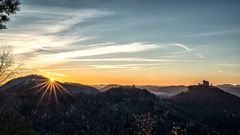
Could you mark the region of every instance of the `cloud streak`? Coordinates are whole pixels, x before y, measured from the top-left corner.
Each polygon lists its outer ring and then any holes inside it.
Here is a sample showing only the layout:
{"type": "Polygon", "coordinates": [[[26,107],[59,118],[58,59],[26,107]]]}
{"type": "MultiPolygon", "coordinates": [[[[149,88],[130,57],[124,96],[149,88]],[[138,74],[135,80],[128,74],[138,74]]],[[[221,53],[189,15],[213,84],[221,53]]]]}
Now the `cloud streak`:
{"type": "Polygon", "coordinates": [[[15,32],[7,31],[7,33],[0,33],[0,39],[2,43],[6,43],[11,45],[15,47],[15,53],[18,54],[32,52],[32,51],[48,47],[48,48],[65,47],[69,47],[73,44],[79,43],[93,38],[95,37],[84,36],[79,33],[78,29],[73,29],[74,27],[78,27],[78,25],[85,22],[95,18],[98,18],[112,15],[114,13],[106,10],[88,9],[75,10],[71,9],[63,8],[49,7],[27,6],[23,6],[21,12],[15,16],[12,20],[13,24],[13,30],[15,28],[15,32]],[[17,26],[23,26],[21,27],[15,27],[17,26]]]}
{"type": "Polygon", "coordinates": [[[193,51],[191,49],[184,45],[179,43],[174,43],[174,45],[184,49],[186,52],[193,51]]]}
{"type": "Polygon", "coordinates": [[[174,43],[174,45],[183,49],[185,50],[183,51],[181,51],[173,52],[173,54],[189,53],[190,51],[192,53],[196,56],[201,59],[208,59],[200,53],[196,52],[192,49],[190,48],[185,45],[178,43],[174,43]]]}
{"type": "Polygon", "coordinates": [[[62,77],[66,75],[64,74],[56,73],[52,72],[46,72],[46,74],[55,76],[60,77],[62,77]]]}
{"type": "Polygon", "coordinates": [[[227,34],[238,32],[240,32],[240,28],[235,28],[237,29],[230,29],[226,30],[214,31],[207,32],[199,33],[188,35],[186,36],[189,37],[196,37],[209,36],[213,36],[227,34]]]}
{"type": "MultiPolygon", "coordinates": [[[[45,56],[51,59],[66,59],[82,57],[91,56],[102,55],[106,54],[123,53],[130,53],[137,52],[146,51],[154,49],[160,48],[161,46],[154,44],[150,44],[138,42],[134,42],[134,43],[125,44],[121,44],[103,45],[96,46],[86,49],[79,50],[73,51],[65,52],[53,54],[45,56]]],[[[44,57],[43,55],[42,57],[44,57]]]]}

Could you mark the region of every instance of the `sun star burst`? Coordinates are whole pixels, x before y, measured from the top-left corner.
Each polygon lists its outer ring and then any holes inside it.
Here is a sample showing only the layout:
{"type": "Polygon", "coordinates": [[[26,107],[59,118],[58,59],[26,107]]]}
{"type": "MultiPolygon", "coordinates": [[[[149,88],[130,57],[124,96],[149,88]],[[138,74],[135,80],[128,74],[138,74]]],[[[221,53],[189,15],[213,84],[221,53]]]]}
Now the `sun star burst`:
{"type": "Polygon", "coordinates": [[[43,79],[37,80],[35,81],[39,83],[30,89],[37,89],[37,90],[34,95],[35,96],[39,94],[40,94],[40,98],[38,102],[39,105],[44,99],[46,95],[47,96],[48,94],[48,102],[50,102],[52,97],[54,97],[55,101],[55,102],[58,106],[59,102],[58,99],[58,95],[61,94],[64,98],[65,100],[66,98],[65,94],[67,94],[71,96],[72,96],[70,92],[63,86],[57,81],[53,78],[49,78],[51,79],[43,79]]]}

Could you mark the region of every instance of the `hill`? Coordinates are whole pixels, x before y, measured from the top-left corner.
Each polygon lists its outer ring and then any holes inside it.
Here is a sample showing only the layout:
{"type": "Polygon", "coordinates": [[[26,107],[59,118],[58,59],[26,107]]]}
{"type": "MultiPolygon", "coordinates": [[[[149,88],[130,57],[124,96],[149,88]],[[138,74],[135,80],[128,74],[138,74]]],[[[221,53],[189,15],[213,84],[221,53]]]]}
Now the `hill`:
{"type": "MultiPolygon", "coordinates": [[[[47,78],[43,76],[39,75],[28,75],[28,76],[17,78],[12,80],[8,82],[2,86],[0,87],[0,91],[10,91],[14,90],[15,91],[32,90],[37,88],[38,89],[42,87],[46,84],[51,84],[50,80],[47,78]]],[[[68,92],[73,93],[84,93],[95,94],[99,92],[96,88],[89,86],[84,85],[76,83],[63,83],[56,81],[52,83],[58,84],[58,86],[62,86],[63,88],[67,89],[68,92]]]]}
{"type": "MultiPolygon", "coordinates": [[[[179,94],[173,97],[165,99],[160,98],[145,89],[141,89],[134,86],[124,86],[114,87],[104,92],[100,92],[93,94],[82,92],[75,92],[74,88],[80,86],[70,83],[65,86],[70,85],[68,89],[74,90],[62,90],[56,91],[57,99],[58,103],[56,105],[56,100],[54,92],[47,91],[44,97],[44,91],[39,94],[35,93],[42,87],[35,87],[29,91],[29,86],[36,86],[36,80],[25,83],[18,83],[21,79],[26,80],[36,79],[36,76],[32,76],[27,79],[23,78],[8,82],[0,92],[0,130],[4,135],[20,133],[26,135],[30,135],[34,134],[38,135],[43,134],[51,135],[55,134],[64,135],[89,134],[104,135],[155,135],[159,134],[168,135],[178,134],[187,135],[191,134],[204,135],[214,135],[225,134],[232,135],[239,134],[240,112],[239,108],[240,102],[238,97],[225,92],[216,87],[210,86],[192,86],[188,87],[188,91],[179,94]],[[10,88],[13,84],[17,84],[10,88]]],[[[43,76],[37,79],[45,79],[43,76]]]]}
{"type": "MultiPolygon", "coordinates": [[[[146,85],[137,85],[136,87],[143,89],[145,89],[156,95],[161,98],[167,98],[178,94],[182,92],[187,90],[187,86],[180,85],[178,86],[162,86],[146,85]]],[[[121,85],[114,84],[111,84],[107,85],[94,85],[93,87],[97,88],[98,90],[104,92],[102,91],[106,91],[112,88],[120,87],[121,85]]]]}
{"type": "Polygon", "coordinates": [[[179,110],[183,115],[187,116],[192,119],[200,122],[207,125],[211,128],[216,130],[219,134],[237,134],[239,133],[240,121],[240,98],[236,96],[226,92],[214,86],[209,86],[201,85],[202,84],[198,85],[189,86],[187,92],[183,92],[175,96],[170,98],[171,101],[177,110],[179,110]]]}

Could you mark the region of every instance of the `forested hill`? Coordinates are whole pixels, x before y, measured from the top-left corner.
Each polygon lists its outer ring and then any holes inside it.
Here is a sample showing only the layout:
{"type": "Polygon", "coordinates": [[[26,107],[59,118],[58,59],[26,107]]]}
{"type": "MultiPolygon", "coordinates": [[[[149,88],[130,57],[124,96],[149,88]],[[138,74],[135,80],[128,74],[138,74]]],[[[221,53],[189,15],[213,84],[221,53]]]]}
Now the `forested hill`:
{"type": "Polygon", "coordinates": [[[187,92],[182,92],[182,93],[170,98],[172,103],[178,111],[182,113],[182,115],[187,116],[192,119],[200,122],[206,125],[222,134],[239,134],[240,132],[240,98],[237,96],[228,93],[214,86],[190,86],[187,92]]]}
{"type": "Polygon", "coordinates": [[[69,94],[65,92],[57,94],[58,98],[58,104],[53,96],[51,97],[47,90],[46,97],[39,103],[43,93],[35,95],[33,92],[22,90],[24,93],[19,94],[14,91],[8,92],[7,97],[5,90],[0,92],[0,101],[1,105],[0,116],[0,128],[1,134],[7,135],[16,134],[32,135],[33,134],[40,135],[44,134],[49,135],[79,135],[83,134],[112,135],[156,135],[160,134],[167,135],[183,134],[190,135],[194,134],[201,135],[215,135],[223,134],[234,135],[239,134],[240,115],[239,98],[226,93],[215,87],[208,88],[196,86],[190,87],[188,91],[167,99],[161,99],[156,96],[145,89],[141,89],[131,86],[121,86],[99,93],[87,93],[77,92],[69,94]]]}

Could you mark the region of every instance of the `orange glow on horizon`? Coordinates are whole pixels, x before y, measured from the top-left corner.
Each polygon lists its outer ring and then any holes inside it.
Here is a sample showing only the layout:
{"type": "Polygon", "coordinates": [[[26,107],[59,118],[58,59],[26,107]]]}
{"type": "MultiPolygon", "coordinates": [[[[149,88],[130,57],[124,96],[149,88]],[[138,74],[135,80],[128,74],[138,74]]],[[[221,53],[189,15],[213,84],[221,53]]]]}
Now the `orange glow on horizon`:
{"type": "Polygon", "coordinates": [[[227,81],[223,79],[219,78],[212,78],[208,77],[196,78],[187,77],[183,78],[179,77],[175,77],[167,76],[161,78],[163,79],[155,80],[154,80],[149,77],[142,78],[138,77],[117,77],[119,76],[106,77],[97,75],[95,76],[89,76],[85,75],[87,76],[76,76],[58,77],[54,77],[61,82],[71,82],[83,84],[88,85],[99,85],[101,84],[106,85],[110,84],[127,85],[155,85],[160,86],[179,85],[191,85],[200,83],[203,80],[208,80],[215,85],[222,84],[240,84],[239,80],[233,80],[227,81]],[[100,78],[102,79],[97,79],[100,78]]]}
{"type": "MultiPolygon", "coordinates": [[[[203,80],[207,80],[215,85],[222,84],[236,84],[234,85],[240,84],[240,78],[238,77],[232,78],[234,77],[227,77],[229,76],[222,77],[222,74],[216,74],[210,73],[206,74],[196,73],[196,74],[188,72],[188,74],[184,72],[171,73],[169,72],[163,73],[153,72],[154,76],[145,72],[136,71],[128,72],[97,71],[91,70],[86,70],[82,71],[65,71],[59,72],[59,71],[56,73],[63,74],[65,75],[63,76],[57,76],[52,74],[48,74],[43,72],[34,72],[26,74],[24,75],[34,74],[38,73],[48,78],[50,82],[56,82],[57,79],[60,82],[70,82],[83,84],[88,85],[99,85],[101,84],[106,85],[110,84],[127,85],[156,85],[160,86],[179,85],[191,85],[200,83],[203,80]]],[[[53,71],[55,70],[50,70],[53,71]]]]}

